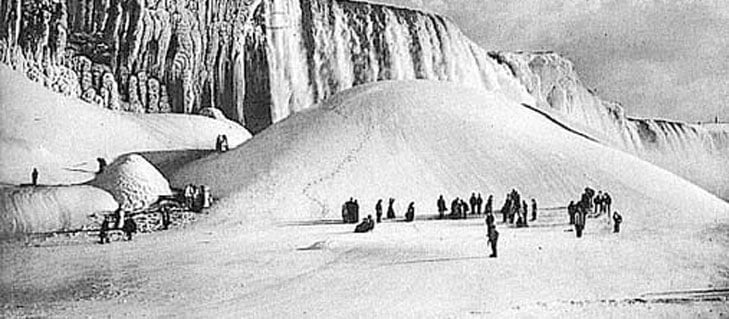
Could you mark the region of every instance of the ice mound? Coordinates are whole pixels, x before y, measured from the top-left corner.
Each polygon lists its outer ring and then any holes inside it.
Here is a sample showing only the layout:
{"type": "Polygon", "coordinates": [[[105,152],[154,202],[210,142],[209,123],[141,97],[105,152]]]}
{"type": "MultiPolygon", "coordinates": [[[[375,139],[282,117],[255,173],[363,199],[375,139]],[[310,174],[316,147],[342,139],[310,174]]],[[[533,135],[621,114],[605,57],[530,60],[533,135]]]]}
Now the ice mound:
{"type": "Polygon", "coordinates": [[[69,186],[10,187],[0,188],[0,238],[5,238],[24,233],[46,232],[73,229],[77,229],[87,224],[89,215],[104,212],[112,212],[117,209],[118,204],[108,192],[92,186],[83,185],[69,186]]]}
{"type": "Polygon", "coordinates": [[[236,149],[189,163],[170,177],[172,184],[179,186],[189,183],[209,185],[222,199],[216,209],[224,219],[234,221],[245,215],[283,219],[340,218],[341,204],[352,196],[358,199],[364,215],[373,214],[377,199],[395,198],[395,213],[401,217],[409,202],[415,201],[416,214],[435,214],[436,200],[441,193],[447,198],[470,196],[473,191],[494,195],[494,207],[500,207],[506,193],[513,188],[519,189],[525,198],[535,197],[543,207],[565,206],[579,195],[585,186],[611,191],[616,208],[638,225],[652,227],[680,220],[684,223],[706,223],[728,216],[726,203],[680,177],[631,155],[596,142],[555,119],[516,103],[498,94],[460,87],[455,84],[425,81],[381,82],[361,86],[342,92],[312,110],[300,113],[270,127],[236,149]]]}
{"type": "Polygon", "coordinates": [[[136,154],[129,154],[121,157],[116,161],[110,165],[90,183],[90,184],[110,192],[119,204],[122,209],[129,211],[134,211],[146,208],[157,200],[160,195],[169,195],[172,193],[168,182],[162,174],[151,164],[141,156],[136,154]]]}

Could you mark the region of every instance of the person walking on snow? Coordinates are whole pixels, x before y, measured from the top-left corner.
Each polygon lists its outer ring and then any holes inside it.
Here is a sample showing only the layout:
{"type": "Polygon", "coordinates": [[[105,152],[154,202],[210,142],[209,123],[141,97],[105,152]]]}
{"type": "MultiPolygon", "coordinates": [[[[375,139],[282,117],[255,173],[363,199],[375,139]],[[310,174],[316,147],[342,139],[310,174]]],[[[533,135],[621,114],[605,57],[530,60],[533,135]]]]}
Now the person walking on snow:
{"type": "Polygon", "coordinates": [[[619,233],[620,231],[620,224],[621,224],[623,220],[621,215],[616,210],[613,215],[614,229],[613,233],[619,233]]]}
{"type": "Polygon", "coordinates": [[[382,199],[379,199],[375,207],[376,215],[376,219],[377,223],[379,223],[381,222],[382,214],[383,214],[382,209],[382,199]]]}
{"type": "Polygon", "coordinates": [[[499,233],[496,229],[495,225],[490,225],[492,226],[488,226],[487,233],[488,241],[486,243],[490,245],[492,253],[489,257],[492,258],[496,258],[497,256],[497,245],[498,241],[499,233]]]}
{"type": "Polygon", "coordinates": [[[532,199],[532,216],[531,220],[534,221],[537,219],[537,203],[535,199],[533,197],[532,199]]]}

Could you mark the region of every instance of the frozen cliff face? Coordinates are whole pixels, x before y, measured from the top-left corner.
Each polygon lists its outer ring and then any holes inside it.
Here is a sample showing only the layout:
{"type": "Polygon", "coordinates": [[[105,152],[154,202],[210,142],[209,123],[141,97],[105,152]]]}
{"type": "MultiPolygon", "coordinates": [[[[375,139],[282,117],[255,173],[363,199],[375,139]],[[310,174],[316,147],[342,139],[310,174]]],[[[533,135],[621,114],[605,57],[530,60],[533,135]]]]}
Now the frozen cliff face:
{"type": "Polygon", "coordinates": [[[457,82],[469,87],[500,91],[516,101],[529,103],[532,99],[506,69],[487,56],[487,52],[470,41],[449,21],[442,17],[417,11],[358,2],[340,1],[282,0],[266,2],[266,10],[271,17],[267,31],[269,52],[272,118],[274,122],[348,88],[373,81],[392,80],[425,79],[457,82]]]}
{"type": "Polygon", "coordinates": [[[561,120],[572,123],[582,130],[587,131],[604,143],[627,151],[674,172],[710,190],[723,198],[729,198],[729,129],[729,125],[714,125],[709,127],[674,121],[647,119],[637,119],[626,117],[621,106],[616,103],[603,100],[582,84],[571,62],[552,52],[531,53],[491,52],[490,56],[508,67],[516,78],[520,80],[526,89],[534,98],[537,107],[558,115],[561,120]]]}
{"type": "MultiPolygon", "coordinates": [[[[167,2],[132,0],[57,0],[32,0],[40,4],[54,4],[25,10],[27,17],[50,17],[36,29],[18,30],[20,34],[32,34],[16,42],[11,34],[15,29],[9,28],[4,37],[11,40],[10,45],[42,52],[48,43],[56,43],[57,34],[43,31],[53,29],[54,21],[64,21],[63,30],[68,29],[68,44],[59,49],[51,48],[53,54],[63,55],[68,50],[68,61],[59,61],[76,73],[81,87],[78,97],[109,108],[141,112],[156,112],[169,109],[174,112],[193,113],[205,107],[220,108],[227,117],[245,125],[250,131],[257,132],[295,112],[305,109],[342,90],[365,83],[384,80],[428,79],[458,82],[470,87],[498,90],[520,102],[531,103],[532,98],[505,68],[487,56],[487,52],[468,39],[449,21],[439,16],[406,9],[348,1],[277,0],[265,1],[206,0],[167,2]],[[162,92],[167,92],[169,105],[162,105],[162,92]],[[106,80],[111,73],[115,83],[106,80]],[[35,33],[48,34],[47,39],[35,33]]],[[[2,23],[11,24],[15,19],[11,9],[16,2],[8,2],[2,13],[2,23]]]]}

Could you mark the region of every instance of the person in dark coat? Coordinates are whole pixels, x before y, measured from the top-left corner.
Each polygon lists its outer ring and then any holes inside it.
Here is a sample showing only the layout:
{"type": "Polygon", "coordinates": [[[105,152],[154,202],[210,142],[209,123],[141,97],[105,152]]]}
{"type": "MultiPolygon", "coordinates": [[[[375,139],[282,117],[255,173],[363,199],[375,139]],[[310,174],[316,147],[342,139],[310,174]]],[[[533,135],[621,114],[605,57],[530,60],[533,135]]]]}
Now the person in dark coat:
{"type": "Polygon", "coordinates": [[[575,215],[575,222],[574,224],[577,238],[581,238],[586,222],[586,214],[587,216],[588,208],[583,204],[578,204],[577,209],[575,215]]]}
{"type": "Polygon", "coordinates": [[[460,216],[460,202],[459,198],[456,197],[451,203],[451,208],[449,216],[449,218],[453,219],[461,217],[460,216]]]}
{"type": "Polygon", "coordinates": [[[353,216],[351,217],[353,223],[357,222],[359,219],[359,205],[357,200],[355,199],[352,203],[352,212],[353,216]]]}
{"type": "Polygon", "coordinates": [[[390,197],[389,201],[387,213],[387,217],[388,219],[392,219],[396,218],[395,212],[393,206],[395,199],[391,198],[390,197]]]}
{"type": "Polygon", "coordinates": [[[361,223],[356,226],[354,232],[357,233],[364,233],[370,231],[374,229],[374,223],[371,218],[371,215],[368,215],[368,217],[364,218],[361,223]]]}
{"type": "Polygon", "coordinates": [[[484,214],[489,214],[493,213],[493,195],[489,195],[486,204],[484,208],[484,214]]]}
{"type": "Polygon", "coordinates": [[[162,229],[166,230],[168,229],[170,224],[171,224],[170,217],[170,211],[168,207],[164,206],[163,208],[162,206],[161,213],[162,225],[163,225],[162,229]]]}
{"type": "Polygon", "coordinates": [[[461,216],[463,219],[467,219],[468,212],[469,210],[469,206],[466,202],[462,200],[461,203],[461,210],[462,216],[461,216]]]}
{"type": "Polygon", "coordinates": [[[604,194],[603,200],[605,208],[607,215],[609,221],[611,217],[611,206],[612,200],[610,195],[606,192],[604,194]]]}
{"type": "Polygon", "coordinates": [[[528,227],[528,206],[526,200],[522,201],[522,210],[521,217],[523,218],[523,222],[522,226],[524,227],[528,227]]]}
{"type": "Polygon", "coordinates": [[[444,214],[447,209],[445,199],[444,201],[443,195],[440,195],[439,199],[437,201],[437,207],[439,214],[439,219],[443,219],[444,218],[444,214]]]}
{"type": "Polygon", "coordinates": [[[493,213],[487,213],[486,216],[485,221],[488,229],[489,226],[494,226],[495,220],[495,216],[494,218],[493,213]]]}
{"type": "Polygon", "coordinates": [[[406,221],[411,222],[414,220],[415,210],[414,206],[414,202],[411,202],[408,207],[405,215],[406,221]]]}
{"type": "Polygon", "coordinates": [[[569,223],[570,225],[574,225],[575,221],[576,205],[574,202],[575,201],[571,201],[568,206],[569,223]]]}
{"type": "Polygon", "coordinates": [[[501,212],[503,220],[503,223],[507,223],[511,209],[511,199],[507,194],[507,197],[503,206],[502,207],[501,212]]]}
{"type": "Polygon", "coordinates": [[[496,229],[495,225],[491,225],[493,226],[488,227],[487,234],[488,239],[487,243],[490,244],[491,249],[492,253],[489,257],[492,258],[496,258],[497,256],[497,245],[498,241],[499,233],[496,229]]]}
{"type": "Polygon", "coordinates": [[[137,225],[133,218],[129,217],[126,217],[124,224],[122,229],[126,236],[128,242],[132,240],[132,235],[137,232],[137,225]]]}
{"type": "Polygon", "coordinates": [[[477,199],[474,192],[472,194],[469,200],[471,214],[475,214],[476,211],[477,199]]]}
{"type": "Polygon", "coordinates": [[[99,243],[101,244],[110,243],[110,240],[108,236],[108,232],[110,228],[110,222],[108,216],[104,215],[104,217],[101,224],[99,234],[99,243]]]}
{"type": "Polygon", "coordinates": [[[614,233],[619,233],[620,231],[620,224],[621,224],[623,220],[621,215],[620,215],[618,211],[615,211],[612,217],[613,219],[614,225],[613,223],[614,229],[614,233]]]}
{"type": "Polygon", "coordinates": [[[480,193],[478,195],[477,193],[476,204],[476,214],[479,215],[482,213],[483,199],[480,193]]]}
{"type": "Polygon", "coordinates": [[[510,214],[510,223],[515,223],[515,219],[521,212],[521,203],[517,198],[519,197],[515,197],[513,200],[512,208],[510,214]]]}
{"type": "Polygon", "coordinates": [[[531,220],[534,221],[537,219],[537,203],[535,199],[533,197],[532,199],[532,216],[531,220]]]}
{"type": "Polygon", "coordinates": [[[377,223],[379,223],[381,222],[382,214],[383,214],[382,207],[382,199],[379,199],[375,207],[376,215],[376,219],[377,223]]]}
{"type": "Polygon", "coordinates": [[[31,175],[31,181],[33,186],[37,186],[37,185],[39,174],[38,170],[35,168],[33,168],[31,175]]]}
{"type": "Polygon", "coordinates": [[[602,212],[602,191],[599,191],[597,195],[593,200],[594,206],[594,214],[599,214],[597,213],[602,212]]]}

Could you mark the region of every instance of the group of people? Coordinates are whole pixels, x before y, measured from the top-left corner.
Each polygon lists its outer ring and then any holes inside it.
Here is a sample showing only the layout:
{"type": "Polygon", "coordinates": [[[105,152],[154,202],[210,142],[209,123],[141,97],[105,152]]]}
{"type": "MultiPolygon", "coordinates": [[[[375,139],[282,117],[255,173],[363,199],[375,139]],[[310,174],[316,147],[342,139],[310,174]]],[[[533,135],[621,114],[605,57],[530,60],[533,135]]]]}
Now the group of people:
{"type": "Polygon", "coordinates": [[[127,241],[131,241],[133,237],[133,234],[137,232],[137,225],[133,218],[122,210],[118,208],[113,215],[104,215],[101,224],[99,232],[99,244],[110,244],[109,231],[120,228],[125,235],[127,241]]]}
{"type": "Polygon", "coordinates": [[[216,136],[216,151],[219,152],[225,152],[229,150],[227,135],[223,134],[216,136]]]}
{"type": "MultiPolygon", "coordinates": [[[[522,199],[521,194],[516,189],[512,189],[512,191],[506,195],[506,198],[501,210],[504,223],[515,224],[516,228],[523,227],[528,227],[529,215],[529,207],[526,201],[522,199]]],[[[536,200],[532,197],[531,202],[531,221],[535,221],[537,218],[537,213],[538,209],[536,200]]]]}
{"type": "Polygon", "coordinates": [[[620,230],[620,225],[622,222],[622,217],[617,211],[611,212],[612,199],[607,192],[603,193],[601,190],[595,197],[595,192],[591,187],[586,187],[581,195],[580,200],[576,203],[573,201],[570,202],[567,208],[570,224],[574,225],[577,238],[581,238],[584,230],[589,212],[594,210],[594,216],[597,217],[606,212],[609,222],[612,218],[613,226],[613,232],[617,234],[620,230]]]}
{"type": "MultiPolygon", "coordinates": [[[[492,213],[493,197],[490,195],[484,207],[483,200],[481,194],[472,193],[468,203],[464,200],[458,197],[457,197],[451,201],[450,210],[448,217],[452,219],[466,219],[470,210],[470,215],[478,215],[492,213]]],[[[439,214],[439,218],[442,219],[446,217],[446,213],[448,209],[444,198],[441,194],[436,204],[439,214]]]]}
{"type": "MultiPolygon", "coordinates": [[[[388,206],[386,214],[386,218],[389,219],[395,219],[396,217],[394,206],[395,199],[393,198],[389,198],[388,202],[388,206]]],[[[376,220],[379,224],[382,220],[383,212],[382,199],[379,199],[376,204],[375,206],[376,216],[376,220]]],[[[414,217],[414,202],[410,202],[413,207],[413,219],[414,217]]]]}
{"type": "Polygon", "coordinates": [[[610,219],[612,199],[610,195],[606,192],[599,191],[597,195],[593,200],[594,206],[594,214],[602,214],[604,213],[608,215],[608,219],[610,219]]]}
{"type": "Polygon", "coordinates": [[[212,199],[211,195],[210,190],[206,185],[200,185],[200,186],[189,184],[184,187],[183,192],[184,201],[187,208],[195,212],[200,212],[204,208],[210,207],[212,203],[212,199]]]}
{"type": "Polygon", "coordinates": [[[359,219],[359,205],[356,199],[351,198],[343,204],[342,209],[342,217],[344,223],[356,223],[359,219]]]}
{"type": "MultiPolygon", "coordinates": [[[[382,204],[383,200],[379,199],[375,206],[376,222],[372,217],[372,215],[368,215],[362,222],[355,227],[355,232],[366,232],[374,229],[375,223],[381,223],[383,214],[383,208],[382,204]]],[[[342,218],[345,223],[356,223],[359,219],[359,205],[356,199],[350,198],[350,200],[344,203],[342,209],[342,218]]],[[[404,215],[406,222],[412,222],[415,217],[415,209],[414,202],[410,202],[404,215]]],[[[395,211],[393,206],[395,201],[394,198],[389,198],[386,219],[395,219],[396,217],[395,211]]]]}

